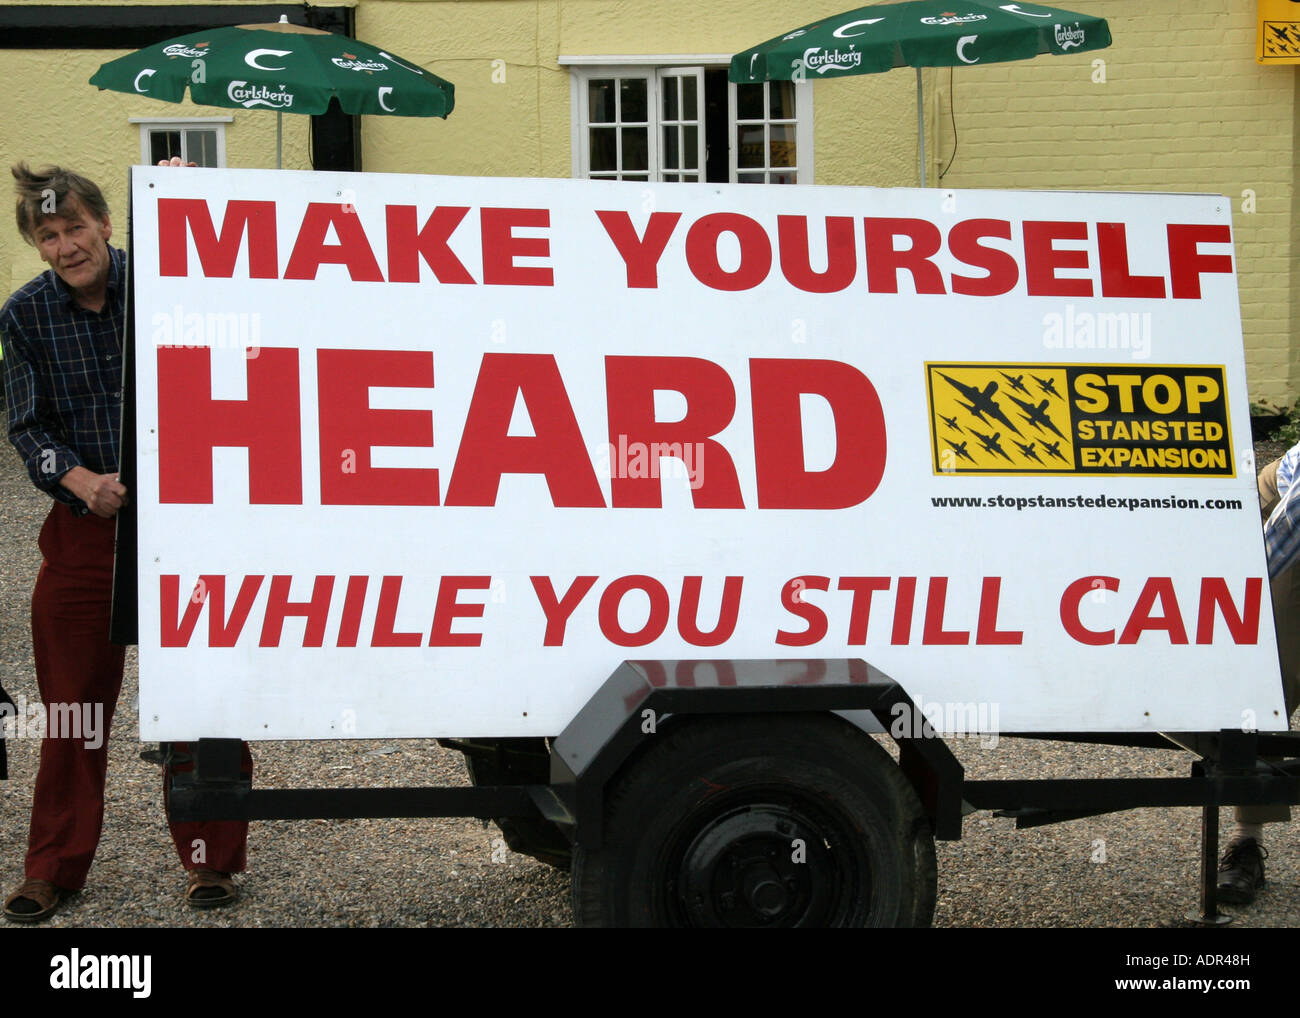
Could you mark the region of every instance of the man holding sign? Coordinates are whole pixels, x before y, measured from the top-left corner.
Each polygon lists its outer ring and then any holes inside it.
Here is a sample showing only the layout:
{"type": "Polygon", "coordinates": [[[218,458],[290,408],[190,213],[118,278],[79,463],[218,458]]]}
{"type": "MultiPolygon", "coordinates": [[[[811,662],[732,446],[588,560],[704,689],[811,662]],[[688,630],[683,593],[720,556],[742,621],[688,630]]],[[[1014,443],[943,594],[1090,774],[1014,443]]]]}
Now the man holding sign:
{"type": "MultiPolygon", "coordinates": [[[[124,649],[108,640],[117,513],[131,497],[117,474],[127,278],[125,252],[109,246],[112,226],[106,201],[95,183],[57,166],[35,172],[22,162],[15,166],[18,228],[51,268],[12,295],[0,313],[9,439],[23,459],[33,483],[55,500],[39,538],[43,560],[32,597],[32,638],[38,686],[49,715],[34,795],[24,882],[4,903],[6,920],[37,923],[53,914],[65,896],[82,888],[101,833],[108,752],[107,736],[123,678],[124,649]],[[55,720],[81,716],[97,719],[97,738],[66,731],[55,720]]],[[[247,823],[171,824],[173,838],[190,877],[186,898],[196,908],[227,904],[236,898],[229,873],[244,869],[247,823]]],[[[245,746],[245,769],[252,768],[245,746]]]]}

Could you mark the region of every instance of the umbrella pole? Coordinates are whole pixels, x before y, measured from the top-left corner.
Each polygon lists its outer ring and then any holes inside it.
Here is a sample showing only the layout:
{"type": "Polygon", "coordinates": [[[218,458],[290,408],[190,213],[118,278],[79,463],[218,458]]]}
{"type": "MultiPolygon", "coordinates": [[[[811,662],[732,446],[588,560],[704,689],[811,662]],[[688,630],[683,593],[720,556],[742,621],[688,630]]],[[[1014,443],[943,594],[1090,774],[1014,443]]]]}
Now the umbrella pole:
{"type": "Polygon", "coordinates": [[[926,163],[924,129],[922,73],[921,68],[917,66],[916,70],[917,92],[917,109],[918,133],[920,152],[920,175],[921,187],[926,187],[926,163]]]}
{"type": "Polygon", "coordinates": [[[282,115],[281,111],[277,110],[276,139],[276,149],[277,159],[276,168],[281,170],[282,128],[282,115]]]}

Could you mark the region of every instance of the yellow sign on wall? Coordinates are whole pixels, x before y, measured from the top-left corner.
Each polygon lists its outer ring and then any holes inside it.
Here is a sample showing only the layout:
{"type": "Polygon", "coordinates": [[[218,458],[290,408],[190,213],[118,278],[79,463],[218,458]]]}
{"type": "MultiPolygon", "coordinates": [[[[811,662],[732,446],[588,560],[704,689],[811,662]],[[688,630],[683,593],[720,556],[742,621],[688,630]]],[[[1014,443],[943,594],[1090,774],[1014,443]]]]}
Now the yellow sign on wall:
{"type": "Polygon", "coordinates": [[[1300,63],[1300,3],[1295,0],[1258,0],[1256,61],[1265,64],[1291,64],[1300,63]]]}

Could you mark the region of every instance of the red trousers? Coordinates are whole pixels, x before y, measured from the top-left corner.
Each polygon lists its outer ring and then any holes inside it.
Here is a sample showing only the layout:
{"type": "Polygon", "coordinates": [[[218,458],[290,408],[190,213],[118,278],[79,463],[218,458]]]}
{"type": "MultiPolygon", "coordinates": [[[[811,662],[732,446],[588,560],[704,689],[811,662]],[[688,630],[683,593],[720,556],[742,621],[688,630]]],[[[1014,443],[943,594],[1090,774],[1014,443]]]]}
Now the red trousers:
{"type": "MultiPolygon", "coordinates": [[[[32,597],[32,633],[37,682],[49,723],[43,740],[35,788],[25,869],[27,878],[46,880],[71,891],[83,888],[102,830],[109,733],[123,678],[124,648],[108,642],[116,523],[93,515],[75,517],[67,505],[56,501],[42,528],[39,544],[43,559],[32,597]],[[81,717],[102,718],[102,729],[93,740],[83,729],[73,737],[54,722],[54,705],[79,705],[81,717]]],[[[226,872],[242,871],[246,864],[247,822],[171,823],[171,834],[185,869],[204,868],[226,872]]],[[[243,748],[244,769],[251,774],[252,763],[246,743],[243,748]]]]}

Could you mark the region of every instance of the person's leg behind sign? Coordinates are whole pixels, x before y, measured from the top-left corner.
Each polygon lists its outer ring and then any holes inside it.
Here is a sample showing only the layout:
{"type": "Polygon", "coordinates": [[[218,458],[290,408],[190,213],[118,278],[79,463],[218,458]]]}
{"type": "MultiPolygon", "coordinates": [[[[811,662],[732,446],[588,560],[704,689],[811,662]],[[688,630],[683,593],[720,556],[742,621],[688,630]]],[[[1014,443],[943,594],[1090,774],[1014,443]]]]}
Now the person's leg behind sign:
{"type": "Polygon", "coordinates": [[[44,558],[32,596],[32,638],[37,682],[47,718],[34,793],[25,870],[27,882],[5,902],[6,917],[18,921],[38,921],[53,913],[64,895],[83,888],[102,830],[109,733],[123,677],[125,648],[109,643],[109,594],[112,576],[113,522],[91,516],[75,518],[65,505],[56,502],[41,531],[40,545],[44,558]]]}
{"type": "MultiPolygon", "coordinates": [[[[179,822],[169,820],[170,833],[182,863],[188,873],[186,899],[191,906],[198,908],[220,907],[236,901],[237,891],[231,875],[245,870],[248,827],[247,821],[193,821],[179,822]]],[[[182,758],[181,762],[171,763],[164,769],[164,804],[168,806],[171,774],[192,771],[193,763],[189,756],[193,748],[188,743],[174,743],[171,750],[182,758]]],[[[251,781],[253,763],[248,743],[241,742],[241,776],[251,781]]]]}
{"type": "MultiPolygon", "coordinates": [[[[1290,807],[1284,805],[1267,806],[1237,806],[1234,811],[1235,827],[1232,839],[1220,863],[1217,885],[1219,899],[1230,904],[1250,904],[1265,881],[1263,864],[1268,854],[1263,842],[1262,824],[1286,822],[1291,819],[1290,807]]],[[[1274,578],[1270,584],[1285,705],[1289,717],[1300,701],[1300,567],[1293,566],[1274,578]]],[[[1258,485],[1262,517],[1267,520],[1280,499],[1278,469],[1282,460],[1267,464],[1259,474],[1258,485]]]]}

